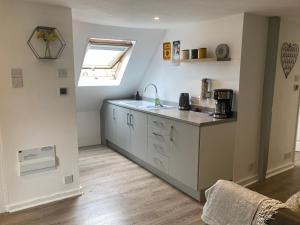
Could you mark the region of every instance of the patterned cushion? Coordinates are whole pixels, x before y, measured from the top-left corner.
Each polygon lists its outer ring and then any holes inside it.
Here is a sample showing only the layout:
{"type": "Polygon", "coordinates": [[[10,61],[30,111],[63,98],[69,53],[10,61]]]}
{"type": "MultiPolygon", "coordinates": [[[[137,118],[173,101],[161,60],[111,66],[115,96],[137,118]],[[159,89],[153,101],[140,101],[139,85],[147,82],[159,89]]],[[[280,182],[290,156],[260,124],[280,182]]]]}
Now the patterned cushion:
{"type": "Polygon", "coordinates": [[[286,203],[289,208],[294,211],[298,213],[300,213],[300,192],[299,192],[295,194],[288,199],[286,203]]]}

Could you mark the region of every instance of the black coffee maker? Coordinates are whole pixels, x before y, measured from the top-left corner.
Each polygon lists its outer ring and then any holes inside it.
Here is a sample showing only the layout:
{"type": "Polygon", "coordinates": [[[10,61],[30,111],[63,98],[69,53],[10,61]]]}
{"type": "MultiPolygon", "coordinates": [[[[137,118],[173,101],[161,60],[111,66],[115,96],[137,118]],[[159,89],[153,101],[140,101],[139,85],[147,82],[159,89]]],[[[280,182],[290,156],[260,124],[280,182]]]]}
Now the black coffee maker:
{"type": "Polygon", "coordinates": [[[213,97],[216,102],[215,113],[214,111],[213,117],[219,119],[223,119],[232,117],[232,106],[233,94],[233,90],[229,89],[217,89],[213,90],[213,97]]]}

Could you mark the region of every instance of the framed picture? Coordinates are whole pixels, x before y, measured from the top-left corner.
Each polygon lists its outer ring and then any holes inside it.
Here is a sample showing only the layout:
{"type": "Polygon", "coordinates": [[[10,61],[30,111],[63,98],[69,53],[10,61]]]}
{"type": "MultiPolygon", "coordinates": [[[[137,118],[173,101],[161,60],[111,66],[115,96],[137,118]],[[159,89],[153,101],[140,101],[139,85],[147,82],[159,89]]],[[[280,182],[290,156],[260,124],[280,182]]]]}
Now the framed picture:
{"type": "Polygon", "coordinates": [[[180,62],[180,41],[173,41],[173,47],[172,58],[172,62],[176,64],[179,64],[180,62]]]}
{"type": "Polygon", "coordinates": [[[167,61],[171,59],[171,44],[170,42],[166,42],[164,43],[163,44],[163,59],[167,61]]]}

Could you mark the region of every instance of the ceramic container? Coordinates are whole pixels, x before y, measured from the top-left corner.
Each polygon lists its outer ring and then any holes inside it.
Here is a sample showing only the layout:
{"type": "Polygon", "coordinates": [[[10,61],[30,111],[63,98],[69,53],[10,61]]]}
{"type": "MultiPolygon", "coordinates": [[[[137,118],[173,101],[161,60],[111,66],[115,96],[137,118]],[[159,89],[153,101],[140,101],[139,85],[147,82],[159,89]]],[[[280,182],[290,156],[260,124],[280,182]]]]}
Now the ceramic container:
{"type": "Polygon", "coordinates": [[[199,59],[203,59],[207,57],[207,48],[199,48],[198,51],[198,57],[199,59]]]}
{"type": "Polygon", "coordinates": [[[190,51],[188,50],[182,50],[181,53],[181,60],[188,60],[189,58],[190,51]]]}

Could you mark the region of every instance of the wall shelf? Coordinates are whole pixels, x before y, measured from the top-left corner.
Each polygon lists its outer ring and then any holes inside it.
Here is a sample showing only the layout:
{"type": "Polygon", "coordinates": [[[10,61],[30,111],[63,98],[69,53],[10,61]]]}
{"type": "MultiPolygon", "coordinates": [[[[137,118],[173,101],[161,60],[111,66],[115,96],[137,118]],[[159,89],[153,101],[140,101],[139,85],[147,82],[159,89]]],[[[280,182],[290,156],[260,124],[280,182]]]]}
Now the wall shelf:
{"type": "Polygon", "coordinates": [[[188,63],[203,62],[212,62],[212,61],[216,62],[227,61],[231,61],[231,58],[222,59],[212,58],[205,58],[201,59],[195,59],[181,60],[182,63],[188,63]]]}
{"type": "Polygon", "coordinates": [[[52,27],[37,26],[33,31],[27,43],[37,59],[42,59],[51,60],[59,58],[59,57],[62,53],[66,45],[66,43],[59,31],[56,28],[52,27]]]}

